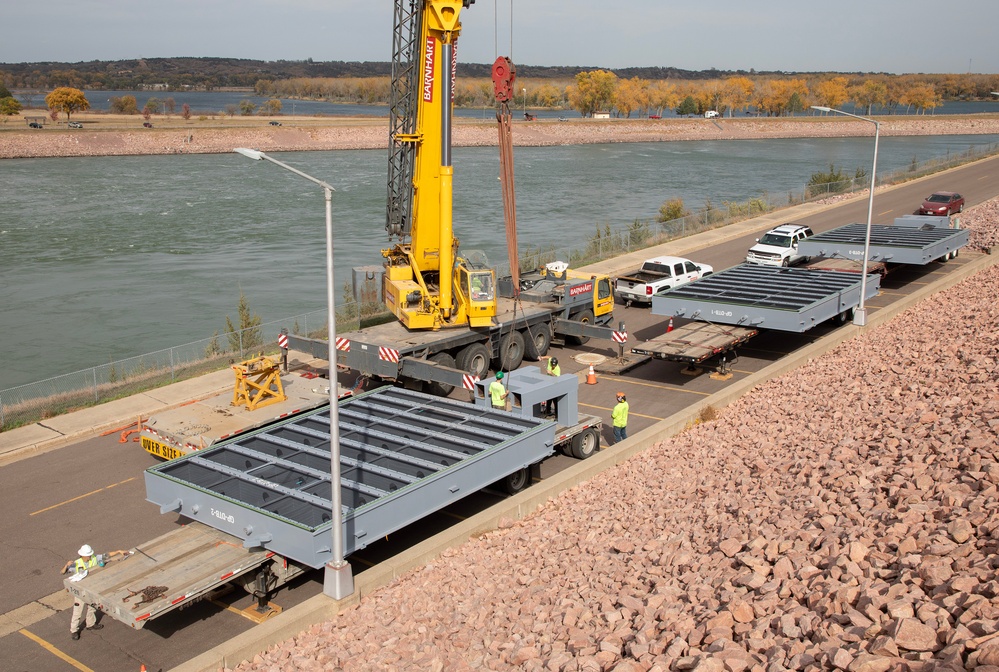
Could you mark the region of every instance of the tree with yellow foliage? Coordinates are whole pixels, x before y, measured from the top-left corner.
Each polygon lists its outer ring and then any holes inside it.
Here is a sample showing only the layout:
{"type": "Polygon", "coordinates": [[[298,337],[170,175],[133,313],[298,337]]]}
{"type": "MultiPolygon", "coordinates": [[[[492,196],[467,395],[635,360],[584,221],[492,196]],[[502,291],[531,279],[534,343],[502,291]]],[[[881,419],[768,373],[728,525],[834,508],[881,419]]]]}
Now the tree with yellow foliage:
{"type": "Polygon", "coordinates": [[[737,77],[730,77],[725,80],[721,88],[720,95],[720,106],[727,110],[730,117],[734,111],[744,109],[749,105],[755,86],[749,78],[742,76],[737,77]]]}
{"type": "Polygon", "coordinates": [[[858,106],[866,109],[866,114],[870,114],[874,105],[884,106],[887,102],[888,94],[885,82],[871,79],[868,79],[859,85],[849,88],[849,94],[851,99],[858,106]]]}
{"type": "Polygon", "coordinates": [[[767,116],[782,116],[790,112],[801,110],[810,94],[805,79],[776,79],[764,82],[754,89],[753,98],[754,103],[758,110],[766,112],[767,116]]]}
{"type": "Polygon", "coordinates": [[[672,109],[677,107],[680,101],[677,91],[676,86],[666,81],[656,81],[651,83],[649,90],[649,100],[650,108],[657,110],[657,114],[661,115],[667,109],[672,109]]]}
{"type": "Polygon", "coordinates": [[[818,104],[822,106],[837,109],[846,103],[849,99],[847,78],[839,76],[821,82],[814,86],[814,97],[818,104]]]}
{"type": "Polygon", "coordinates": [[[46,104],[50,110],[61,112],[65,112],[68,120],[72,112],[90,110],[90,105],[84,94],[81,90],[70,87],[58,87],[45,97],[46,104]]]}
{"type": "Polygon", "coordinates": [[[614,95],[614,104],[619,113],[629,119],[633,111],[646,111],[650,105],[649,81],[635,77],[630,79],[620,81],[614,95]]]}
{"type": "Polygon", "coordinates": [[[614,94],[619,79],[614,73],[602,70],[577,73],[574,84],[567,87],[566,92],[570,107],[576,110],[584,117],[592,116],[596,111],[609,109],[614,99],[614,94]]]}
{"type": "Polygon", "coordinates": [[[917,82],[909,85],[899,98],[899,103],[908,107],[915,107],[920,114],[924,114],[927,109],[932,110],[941,104],[941,97],[933,86],[924,82],[917,82]]]}

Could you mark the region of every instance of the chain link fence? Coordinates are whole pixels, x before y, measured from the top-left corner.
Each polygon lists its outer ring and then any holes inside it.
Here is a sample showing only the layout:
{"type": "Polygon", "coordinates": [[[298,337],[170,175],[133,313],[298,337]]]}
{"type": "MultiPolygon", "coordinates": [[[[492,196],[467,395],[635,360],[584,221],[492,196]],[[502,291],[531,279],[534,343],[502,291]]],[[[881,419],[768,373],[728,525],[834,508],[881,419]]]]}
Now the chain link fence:
{"type": "MultiPolygon", "coordinates": [[[[224,368],[260,354],[277,354],[277,334],[284,328],[295,334],[325,339],[327,332],[327,311],[322,309],[195,341],[163,350],[121,360],[18,387],[0,390],[0,432],[88,406],[95,405],[224,368]]],[[[552,261],[565,261],[572,267],[579,267],[614,256],[650,247],[805,202],[857,192],[869,188],[869,175],[847,181],[803,186],[801,190],[778,196],[766,194],[738,203],[725,202],[720,206],[708,205],[682,218],[665,222],[636,220],[628,226],[595,225],[594,234],[583,247],[527,247],[520,251],[521,270],[533,270],[552,261]]],[[[999,149],[999,142],[970,147],[967,151],[922,162],[913,161],[909,167],[876,175],[878,185],[903,182],[996,153],[999,149]]],[[[344,333],[360,328],[361,317],[377,319],[385,307],[365,297],[362,305],[345,298],[336,304],[337,332],[344,333]]],[[[510,275],[507,265],[496,268],[498,276],[510,275]]]]}

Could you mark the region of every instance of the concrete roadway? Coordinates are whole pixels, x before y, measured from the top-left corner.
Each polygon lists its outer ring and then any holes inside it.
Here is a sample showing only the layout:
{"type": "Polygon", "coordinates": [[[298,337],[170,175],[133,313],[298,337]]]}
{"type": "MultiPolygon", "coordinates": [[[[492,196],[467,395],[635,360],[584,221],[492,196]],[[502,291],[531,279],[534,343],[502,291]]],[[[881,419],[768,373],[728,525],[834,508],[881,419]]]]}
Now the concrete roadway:
{"type": "MultiPolygon", "coordinates": [[[[117,432],[2,467],[4,482],[0,503],[6,514],[0,524],[6,570],[0,579],[0,647],[4,652],[4,670],[138,670],[141,662],[150,670],[171,668],[253,626],[234,611],[252,603],[241,591],[213,602],[202,603],[136,632],[107,617],[102,631],[85,631],[80,641],[70,641],[68,629],[70,602],[58,571],[82,543],[92,544],[99,552],[133,547],[173,528],[179,521],[175,516],[162,516],[144,500],[143,470],[156,461],[132,442],[121,443],[117,432]]],[[[580,385],[581,411],[609,418],[615,391],[626,391],[631,407],[629,434],[634,434],[817,339],[832,329],[822,326],[802,335],[763,332],[740,351],[732,382],[716,381],[705,375],[688,377],[675,362],[651,361],[619,376],[600,375],[596,385],[580,385]]],[[[697,250],[693,239],[665,246],[669,251],[724,269],[741,262],[747,249],[762,231],[789,219],[822,231],[847,223],[866,221],[867,198],[823,209],[806,205],[813,214],[799,216],[787,211],[697,237],[711,246],[697,250]]],[[[999,194],[999,158],[994,158],[875,194],[874,223],[890,223],[897,216],[912,213],[926,195],[935,190],[957,190],[966,196],[969,207],[999,194]]],[[[356,573],[496,501],[500,494],[487,492],[399,533],[351,557],[356,573]]],[[[881,294],[867,304],[872,313],[969,260],[967,253],[948,263],[895,271],[886,278],[881,294]]],[[[664,330],[663,320],[645,307],[617,305],[615,318],[625,321],[632,337],[646,341],[664,330]]],[[[584,382],[587,366],[572,360],[579,353],[616,354],[616,349],[594,341],[580,348],[553,348],[564,373],[577,373],[584,382]]],[[[321,592],[321,576],[280,591],[274,601],[286,608],[321,592]]],[[[640,251],[590,268],[616,275],[630,270],[659,249],[640,251]]],[[[543,478],[575,461],[559,456],[544,463],[543,478]]],[[[602,436],[606,444],[612,439],[609,425],[602,436]]]]}

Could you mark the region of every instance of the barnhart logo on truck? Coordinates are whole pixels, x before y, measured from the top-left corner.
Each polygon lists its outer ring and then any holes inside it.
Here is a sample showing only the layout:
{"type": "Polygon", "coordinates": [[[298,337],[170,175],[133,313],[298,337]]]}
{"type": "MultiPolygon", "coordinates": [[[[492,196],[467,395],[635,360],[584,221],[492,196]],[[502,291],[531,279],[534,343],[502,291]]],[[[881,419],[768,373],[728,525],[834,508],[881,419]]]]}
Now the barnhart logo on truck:
{"type": "Polygon", "coordinates": [[[592,291],[593,286],[592,282],[588,282],[570,287],[569,292],[570,296],[574,297],[592,291]]]}
{"type": "Polygon", "coordinates": [[[423,88],[423,101],[428,102],[433,102],[433,89],[436,49],[436,42],[434,37],[428,37],[426,43],[426,52],[424,65],[423,88]]]}

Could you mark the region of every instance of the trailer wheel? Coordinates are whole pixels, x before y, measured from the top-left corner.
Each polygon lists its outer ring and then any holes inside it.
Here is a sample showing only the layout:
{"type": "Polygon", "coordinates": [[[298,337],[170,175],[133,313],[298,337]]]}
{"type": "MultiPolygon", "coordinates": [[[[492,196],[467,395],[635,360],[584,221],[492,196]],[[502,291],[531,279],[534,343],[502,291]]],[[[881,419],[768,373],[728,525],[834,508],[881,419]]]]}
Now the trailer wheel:
{"type": "Polygon", "coordinates": [[[503,487],[509,495],[514,495],[526,489],[530,484],[530,467],[524,467],[507,476],[502,481],[503,487]]]}
{"type": "MultiPolygon", "coordinates": [[[[454,385],[433,381],[429,381],[426,386],[427,393],[435,396],[448,397],[455,388],[454,385]]],[[[445,352],[440,352],[428,358],[436,364],[450,368],[456,368],[456,363],[454,358],[449,354],[445,352]]]]}
{"type": "MultiPolygon", "coordinates": [[[[585,324],[593,324],[594,316],[592,310],[586,309],[578,314],[573,320],[585,324]]],[[[566,343],[572,345],[585,345],[590,339],[590,337],[584,336],[566,336],[566,343]]]]}
{"type": "Polygon", "coordinates": [[[844,311],[837,315],[834,319],[835,324],[840,325],[844,325],[851,321],[852,321],[854,312],[852,308],[844,311]]]}
{"type": "Polygon", "coordinates": [[[523,335],[517,331],[512,331],[503,337],[500,343],[499,369],[509,371],[519,368],[523,361],[525,352],[525,344],[523,335]]]}
{"type": "Polygon", "coordinates": [[[574,458],[582,460],[586,459],[593,455],[599,448],[599,436],[595,429],[588,428],[572,438],[571,445],[571,453],[574,458]]]}
{"type": "Polygon", "coordinates": [[[456,368],[460,369],[480,378],[484,378],[488,375],[490,358],[488,350],[484,344],[480,343],[472,343],[459,352],[456,363],[456,368]]]}
{"type": "Polygon", "coordinates": [[[531,361],[537,361],[542,357],[546,355],[549,350],[551,342],[551,328],[550,323],[545,322],[532,329],[529,329],[524,332],[525,346],[525,358],[531,361]]]}

